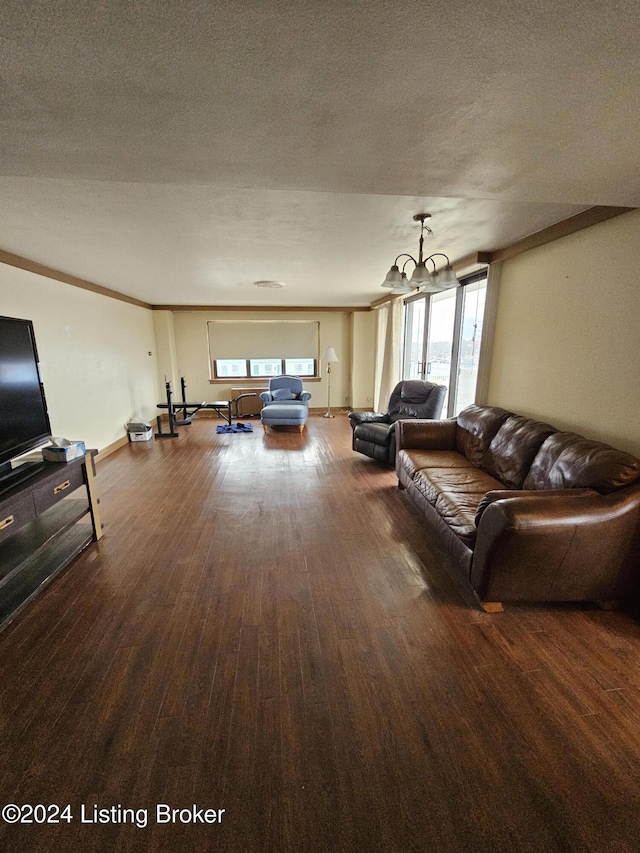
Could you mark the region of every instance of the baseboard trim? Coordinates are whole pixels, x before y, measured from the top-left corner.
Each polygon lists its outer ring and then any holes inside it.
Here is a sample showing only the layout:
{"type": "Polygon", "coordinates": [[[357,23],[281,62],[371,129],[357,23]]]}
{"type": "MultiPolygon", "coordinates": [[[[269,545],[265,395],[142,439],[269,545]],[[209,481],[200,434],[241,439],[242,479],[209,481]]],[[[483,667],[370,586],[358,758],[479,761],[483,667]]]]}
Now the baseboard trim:
{"type": "Polygon", "coordinates": [[[129,443],[128,436],[125,435],[120,438],[99,451],[95,458],[98,463],[125,445],[129,443]]]}

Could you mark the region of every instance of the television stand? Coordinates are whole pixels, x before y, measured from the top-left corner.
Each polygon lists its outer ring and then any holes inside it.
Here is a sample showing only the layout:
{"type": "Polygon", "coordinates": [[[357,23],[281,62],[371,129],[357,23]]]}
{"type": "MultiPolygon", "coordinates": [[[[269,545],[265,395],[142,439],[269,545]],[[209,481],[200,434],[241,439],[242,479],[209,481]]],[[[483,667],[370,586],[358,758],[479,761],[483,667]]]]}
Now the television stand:
{"type": "Polygon", "coordinates": [[[8,463],[8,468],[0,467],[0,497],[8,491],[37,474],[45,468],[47,462],[41,461],[27,461],[14,468],[8,463]]]}
{"type": "Polygon", "coordinates": [[[93,457],[97,451],[88,451],[86,456],[66,463],[43,462],[23,483],[15,484],[0,497],[0,630],[13,620],[19,611],[65,568],[90,543],[101,538],[102,533],[94,484],[95,469],[93,457]]]}

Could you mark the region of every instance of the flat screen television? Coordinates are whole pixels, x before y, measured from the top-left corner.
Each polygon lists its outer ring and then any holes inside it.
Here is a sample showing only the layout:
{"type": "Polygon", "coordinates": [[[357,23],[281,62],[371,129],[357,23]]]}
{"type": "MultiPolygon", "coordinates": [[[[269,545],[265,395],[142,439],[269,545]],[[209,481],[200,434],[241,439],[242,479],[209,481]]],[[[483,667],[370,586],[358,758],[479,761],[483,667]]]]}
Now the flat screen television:
{"type": "Polygon", "coordinates": [[[47,442],[52,435],[44,390],[40,377],[38,357],[32,321],[0,316],[0,489],[12,476],[13,471],[12,460],[47,442]]]}

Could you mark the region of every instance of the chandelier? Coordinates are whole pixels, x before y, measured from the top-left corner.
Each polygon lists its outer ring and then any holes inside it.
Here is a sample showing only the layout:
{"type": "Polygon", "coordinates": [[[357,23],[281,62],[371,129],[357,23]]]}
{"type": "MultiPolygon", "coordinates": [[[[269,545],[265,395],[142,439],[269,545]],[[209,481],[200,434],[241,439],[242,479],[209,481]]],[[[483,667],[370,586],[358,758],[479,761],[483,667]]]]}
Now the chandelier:
{"type": "Polygon", "coordinates": [[[455,273],[447,256],[442,253],[434,253],[423,259],[423,247],[425,230],[430,237],[434,233],[424,222],[432,217],[430,213],[418,213],[413,216],[414,221],[419,221],[421,225],[418,259],[407,253],[403,253],[397,256],[381,287],[391,288],[391,293],[399,295],[410,293],[414,287],[428,293],[437,293],[455,287],[458,283],[455,273]],[[434,257],[443,257],[446,261],[446,266],[438,272],[434,257]],[[415,266],[410,279],[406,275],[405,268],[409,261],[413,262],[415,266]],[[398,261],[402,258],[406,258],[400,271],[398,261]],[[427,265],[429,260],[433,266],[432,272],[427,265]]]}

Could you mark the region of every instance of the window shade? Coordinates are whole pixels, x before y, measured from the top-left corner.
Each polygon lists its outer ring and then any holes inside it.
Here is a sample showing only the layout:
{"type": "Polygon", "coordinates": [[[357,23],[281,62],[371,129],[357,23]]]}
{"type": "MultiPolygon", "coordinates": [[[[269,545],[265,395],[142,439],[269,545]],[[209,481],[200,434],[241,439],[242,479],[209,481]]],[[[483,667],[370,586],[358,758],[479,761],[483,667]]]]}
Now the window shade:
{"type": "Polygon", "coordinates": [[[209,321],[207,325],[211,360],[239,358],[243,359],[272,358],[319,358],[319,322],[299,321],[282,321],[257,320],[253,321],[209,321]]]}

